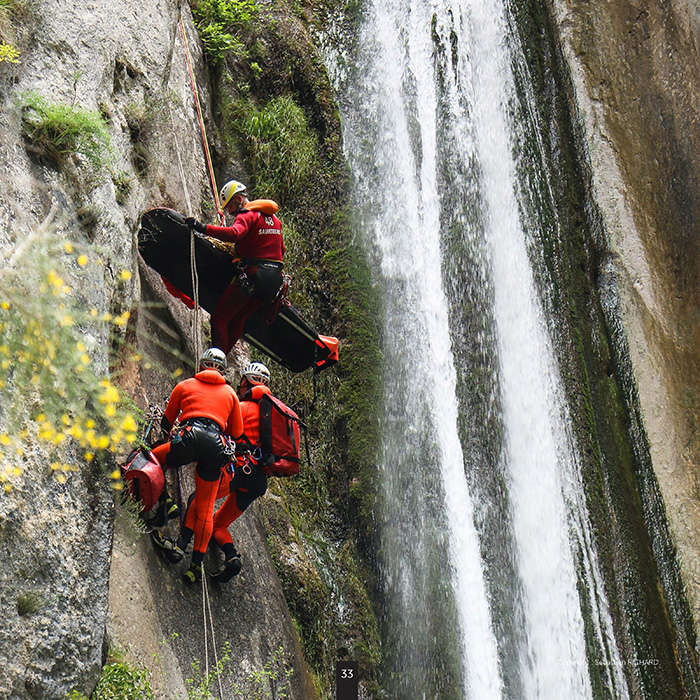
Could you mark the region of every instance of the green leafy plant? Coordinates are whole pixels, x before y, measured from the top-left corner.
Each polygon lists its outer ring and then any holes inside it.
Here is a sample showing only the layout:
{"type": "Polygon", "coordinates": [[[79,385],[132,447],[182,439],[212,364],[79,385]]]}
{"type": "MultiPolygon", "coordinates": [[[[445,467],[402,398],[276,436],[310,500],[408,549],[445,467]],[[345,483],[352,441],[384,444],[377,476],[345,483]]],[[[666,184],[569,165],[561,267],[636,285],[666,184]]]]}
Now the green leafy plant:
{"type": "Polygon", "coordinates": [[[136,542],[144,534],[148,533],[148,528],[141,516],[143,508],[142,504],[134,499],[128,492],[124,491],[122,496],[117,505],[115,512],[115,518],[120,524],[121,529],[132,542],[136,542]]]}
{"type": "Polygon", "coordinates": [[[251,33],[255,20],[259,17],[260,8],[256,0],[200,0],[192,4],[193,13],[207,57],[212,64],[218,64],[227,53],[231,52],[237,57],[243,57],[247,54],[245,44],[241,38],[241,34],[251,33]]]}
{"type": "Polygon", "coordinates": [[[35,92],[31,91],[23,94],[20,99],[22,110],[22,124],[24,137],[32,143],[36,149],[52,157],[59,163],[63,163],[68,155],[78,154],[85,158],[94,171],[100,171],[109,161],[111,157],[110,138],[106,123],[100,114],[76,105],[69,105],[52,102],[35,92]]]}
{"type": "Polygon", "coordinates": [[[309,127],[304,111],[288,95],[271,99],[261,110],[254,109],[243,119],[242,128],[246,140],[257,191],[278,199],[282,202],[299,194],[307,184],[317,165],[318,142],[316,137],[309,127]]]}
{"type": "MultiPolygon", "coordinates": [[[[261,669],[252,671],[240,684],[234,683],[231,688],[231,697],[249,700],[283,700],[289,697],[289,690],[288,683],[294,672],[288,664],[283,647],[280,646],[273,654],[269,661],[261,669]]],[[[218,679],[232,676],[234,672],[230,645],[227,641],[222,648],[218,664],[206,675],[202,675],[199,661],[195,659],[192,664],[193,676],[185,680],[189,700],[210,700],[213,691],[218,690],[218,679]]]]}
{"type": "MultiPolygon", "coordinates": [[[[107,662],[104,666],[99,680],[89,700],[151,700],[155,697],[148,679],[148,671],[126,661],[122,652],[112,649],[109,654],[107,662]]],[[[66,697],[66,700],[88,700],[85,695],[76,690],[72,690],[66,697]]]]}

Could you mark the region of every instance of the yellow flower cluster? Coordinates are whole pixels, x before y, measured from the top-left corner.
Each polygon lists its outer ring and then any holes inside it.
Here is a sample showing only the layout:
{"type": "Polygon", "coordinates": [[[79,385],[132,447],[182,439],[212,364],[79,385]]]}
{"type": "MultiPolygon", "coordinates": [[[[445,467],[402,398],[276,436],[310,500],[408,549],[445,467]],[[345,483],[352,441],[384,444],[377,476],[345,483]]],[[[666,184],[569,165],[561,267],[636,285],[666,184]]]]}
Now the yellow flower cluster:
{"type": "Polygon", "coordinates": [[[20,54],[19,50],[14,46],[3,41],[0,41],[0,62],[5,61],[12,63],[18,63],[20,54]]]}
{"type": "MultiPolygon", "coordinates": [[[[94,373],[92,351],[87,343],[79,339],[78,327],[108,323],[115,328],[127,326],[130,316],[128,311],[115,315],[81,307],[59,266],[56,256],[52,255],[39,265],[40,279],[19,275],[0,289],[0,388],[4,392],[1,398],[9,423],[18,427],[0,433],[0,490],[9,491],[22,473],[24,449],[36,440],[48,448],[50,473],[62,484],[78,464],[93,461],[102,453],[114,453],[137,443],[138,425],[136,419],[123,405],[124,397],[111,381],[94,373]],[[39,413],[27,422],[27,414],[39,413]]],[[[92,260],[99,266],[105,262],[77,244],[67,242],[61,246],[79,268],[85,267],[92,260]]],[[[111,473],[114,489],[122,488],[120,469],[111,473]]],[[[117,273],[120,283],[132,279],[132,273],[124,269],[117,273]]]]}

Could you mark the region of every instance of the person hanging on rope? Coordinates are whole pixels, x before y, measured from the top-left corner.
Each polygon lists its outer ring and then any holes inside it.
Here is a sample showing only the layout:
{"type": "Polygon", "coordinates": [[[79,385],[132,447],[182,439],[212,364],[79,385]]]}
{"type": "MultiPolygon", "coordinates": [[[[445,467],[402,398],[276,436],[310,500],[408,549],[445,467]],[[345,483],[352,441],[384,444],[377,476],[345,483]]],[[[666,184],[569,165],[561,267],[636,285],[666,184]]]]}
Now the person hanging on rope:
{"type": "Polygon", "coordinates": [[[263,471],[260,463],[261,451],[260,420],[260,399],[265,395],[272,395],[269,387],[270,373],[267,367],[259,362],[251,362],[244,368],[238,389],[243,425],[243,440],[239,442],[239,451],[244,444],[248,449],[246,454],[238,454],[233,476],[230,481],[226,500],[215,513],[212,538],[224,554],[224,561],[222,567],[210,577],[220,583],[226,583],[241,570],[241,559],[233,544],[228,528],[255,500],[266,493],[269,478],[263,471]]]}
{"type": "Polygon", "coordinates": [[[227,354],[241,336],[247,319],[275,298],[283,282],[283,259],[285,248],[281,232],[281,223],[275,214],[279,208],[273,200],[248,201],[247,188],[243,183],[233,180],[226,183],[221,190],[220,197],[221,206],[226,213],[235,217],[232,226],[207,225],[189,216],[184,222],[195,231],[222,241],[235,243],[241,272],[235,276],[220,298],[211,316],[211,334],[212,344],[220,348],[227,354]]]}
{"type": "MultiPolygon", "coordinates": [[[[229,437],[238,442],[243,438],[243,426],[238,395],[223,377],[226,366],[226,356],[219,348],[211,347],[203,354],[198,372],[192,377],[181,382],[173,389],[164,413],[161,425],[167,433],[178,419],[178,426],[172,433],[169,441],[154,448],[153,453],[164,468],[181,466],[196,461],[195,478],[195,506],[188,510],[183,530],[194,536],[194,546],[190,567],[185,574],[185,581],[194,582],[201,579],[202,563],[213,529],[213,511],[222,475],[222,467],[230,461],[232,453],[229,437]]],[[[181,560],[185,550],[165,537],[159,529],[150,533],[154,544],[164,551],[167,559],[173,563],[181,560]]]]}
{"type": "MultiPolygon", "coordinates": [[[[229,525],[237,519],[256,499],[265,494],[269,480],[259,464],[260,448],[260,412],[259,403],[262,396],[271,394],[269,386],[270,372],[264,364],[253,361],[244,368],[238,390],[243,426],[243,435],[237,442],[237,453],[232,475],[225,470],[219,483],[217,498],[227,498],[214,515],[212,538],[224,555],[222,567],[210,577],[220,583],[225,583],[240,572],[241,560],[228,529],[229,525]]],[[[185,525],[175,543],[160,537],[157,543],[165,550],[169,560],[180,561],[192,537],[192,529],[186,526],[191,513],[196,510],[199,496],[195,493],[188,505],[185,525]],[[173,551],[175,559],[171,559],[173,551]]]]}

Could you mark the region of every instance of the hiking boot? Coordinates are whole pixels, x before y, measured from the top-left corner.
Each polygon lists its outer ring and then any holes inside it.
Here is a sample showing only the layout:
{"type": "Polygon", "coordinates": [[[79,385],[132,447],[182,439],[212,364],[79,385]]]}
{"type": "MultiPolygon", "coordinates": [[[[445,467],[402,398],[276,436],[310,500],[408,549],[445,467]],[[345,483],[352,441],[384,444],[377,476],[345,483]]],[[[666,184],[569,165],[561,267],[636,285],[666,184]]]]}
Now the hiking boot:
{"type": "Polygon", "coordinates": [[[154,544],[162,553],[169,563],[177,563],[183,559],[184,551],[177,545],[176,541],[167,538],[158,530],[151,531],[151,538],[154,544]]]}
{"type": "Polygon", "coordinates": [[[178,517],[179,513],[179,509],[177,504],[172,498],[168,497],[165,501],[165,515],[168,520],[171,520],[178,517]]]}
{"type": "Polygon", "coordinates": [[[194,584],[195,583],[201,581],[202,575],[202,569],[201,565],[191,564],[188,570],[184,573],[183,578],[186,583],[194,584]]]}
{"type": "Polygon", "coordinates": [[[225,560],[221,569],[218,571],[210,575],[211,579],[219,583],[225,583],[235,576],[238,575],[241,569],[241,559],[239,554],[234,551],[233,555],[225,560]]]}

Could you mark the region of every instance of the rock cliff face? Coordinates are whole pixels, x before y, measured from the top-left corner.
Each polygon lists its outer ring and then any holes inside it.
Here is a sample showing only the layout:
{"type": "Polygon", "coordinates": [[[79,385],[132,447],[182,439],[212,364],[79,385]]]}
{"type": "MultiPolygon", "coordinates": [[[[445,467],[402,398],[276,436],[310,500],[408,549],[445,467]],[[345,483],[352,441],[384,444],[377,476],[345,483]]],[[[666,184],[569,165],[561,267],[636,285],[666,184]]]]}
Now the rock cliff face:
{"type": "Polygon", "coordinates": [[[682,0],[655,4],[616,1],[595,5],[554,0],[553,7],[563,52],[571,72],[575,103],[590,164],[595,199],[603,219],[611,258],[600,265],[612,269],[652,461],[681,565],[682,575],[697,627],[700,616],[700,503],[698,499],[700,353],[700,288],[697,281],[700,270],[700,93],[700,11],[696,3],[682,0]]]}
{"type": "MultiPolygon", "coordinates": [[[[199,206],[211,198],[178,23],[181,16],[194,56],[203,108],[210,110],[201,53],[187,4],[174,1],[68,3],[46,0],[32,5],[22,19],[30,37],[24,42],[19,64],[0,63],[0,158],[3,186],[0,196],[0,238],[5,264],[17,245],[44,221],[53,239],[88,242],[103,253],[104,263],[96,272],[74,268],[70,283],[81,292],[87,306],[114,313],[133,312],[127,336],[152,364],[137,367],[125,356],[119,358],[121,383],[141,408],[167,397],[175,381],[167,372],[183,365],[170,350],[192,357],[191,320],[183,307],[168,300],[159,278],[145,269],[139,277],[135,238],[139,214],[153,205],[168,205],[202,215],[199,206]],[[102,115],[112,138],[108,169],[87,177],[87,166],[78,155],[57,159],[23,138],[20,102],[30,90],[56,103],[79,105],[102,115]],[[124,268],[134,273],[131,283],[117,291],[117,272],[124,268]],[[138,312],[140,300],[157,305],[138,312]]],[[[96,683],[109,644],[119,645],[140,664],[152,667],[156,697],[186,697],[184,679],[193,678],[192,660],[205,660],[200,590],[183,590],[178,573],[162,564],[145,538],[137,543],[119,527],[113,540],[114,505],[108,479],[98,467],[82,469],[61,485],[52,477],[43,451],[38,447],[25,455],[23,474],[0,500],[2,624],[0,628],[0,698],[64,699],[73,689],[88,695],[96,683]]],[[[267,664],[280,646],[284,651],[273,671],[291,668],[290,698],[316,698],[304,668],[302,655],[255,508],[235,527],[245,566],[235,593],[213,590],[211,602],[218,655],[227,641],[236,663],[224,686],[245,688],[245,677],[267,664]]],[[[96,365],[107,367],[109,344],[104,337],[93,358],[96,365]]]]}

